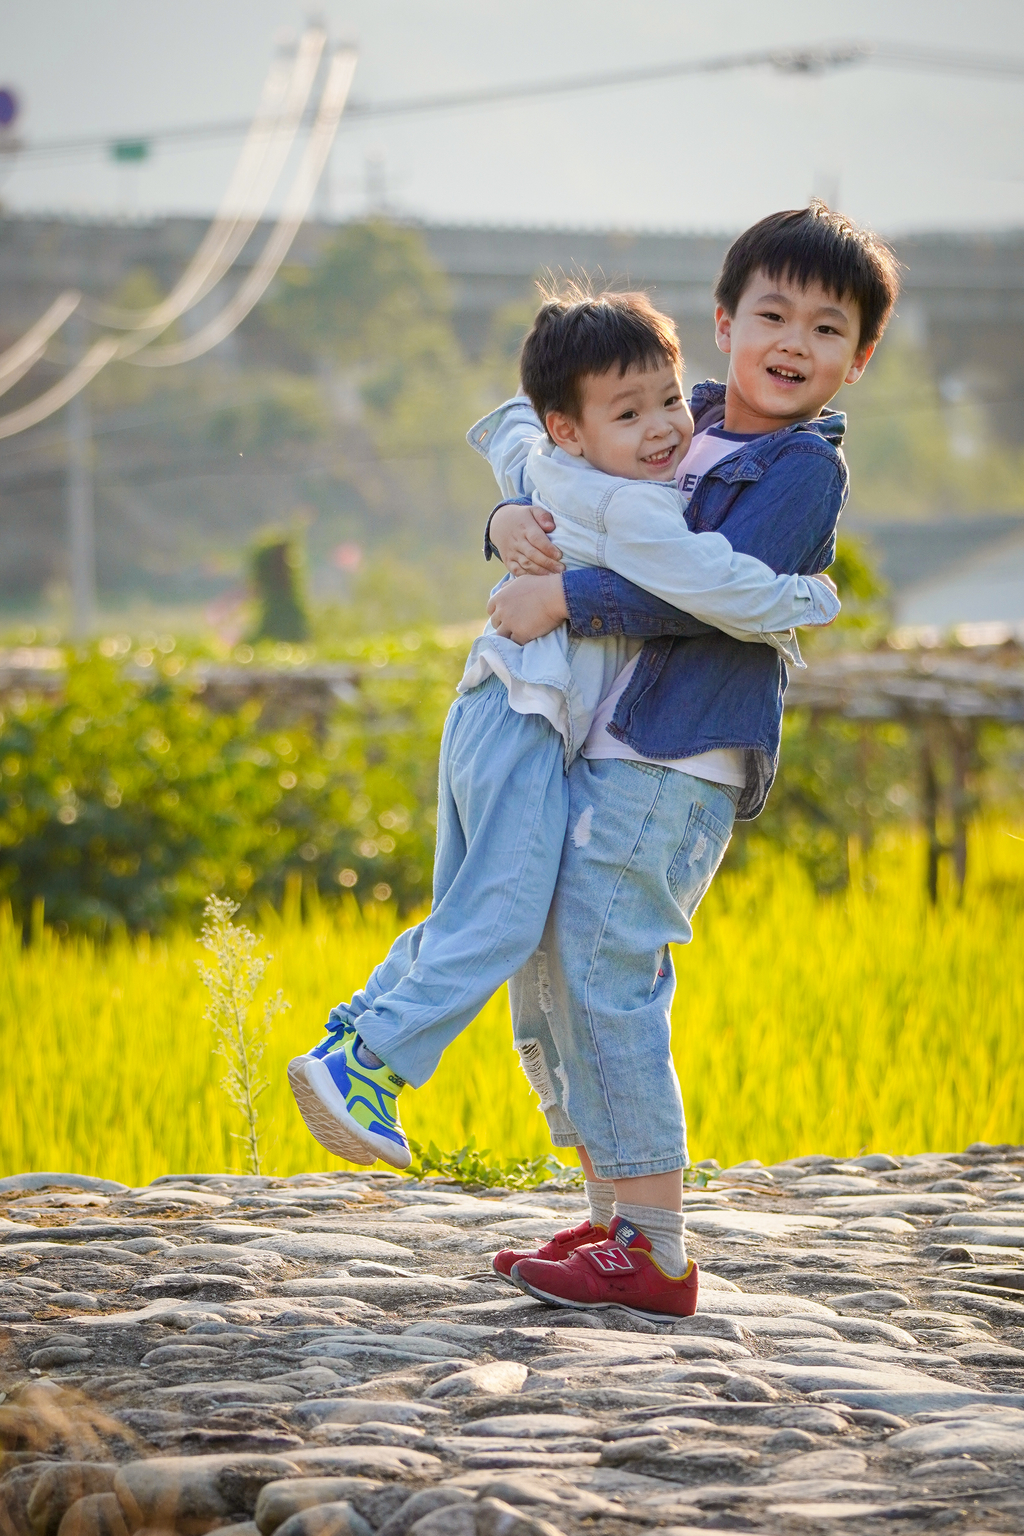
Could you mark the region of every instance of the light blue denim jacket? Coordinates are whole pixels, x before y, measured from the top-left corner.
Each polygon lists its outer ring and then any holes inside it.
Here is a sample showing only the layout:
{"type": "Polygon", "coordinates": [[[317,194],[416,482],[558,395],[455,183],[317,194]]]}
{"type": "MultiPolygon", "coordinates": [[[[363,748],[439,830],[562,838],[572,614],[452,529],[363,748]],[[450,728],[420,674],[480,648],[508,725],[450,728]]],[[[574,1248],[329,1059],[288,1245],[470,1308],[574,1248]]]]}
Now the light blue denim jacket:
{"type": "MultiPolygon", "coordinates": [[[[468,433],[468,442],[488,459],[504,496],[529,496],[552,513],[556,526],[553,535],[567,568],[607,567],[675,607],[739,640],[770,644],[793,665],[802,666],[792,626],[829,623],[838,611],[838,601],[824,585],[801,576],[777,575],[757,558],[737,553],[721,534],[694,534],[687,526],[675,484],[610,477],[552,445],[528,400],[516,397],[481,420],[468,433]]],[[[641,640],[623,635],[575,638],[566,625],[524,646],[497,635],[490,622],[473,646],[459,690],[465,692],[495,672],[508,687],[510,704],[522,713],[543,713],[564,737],[567,765],[583,745],[595,710],[622,669],[642,648],[641,640]]]]}

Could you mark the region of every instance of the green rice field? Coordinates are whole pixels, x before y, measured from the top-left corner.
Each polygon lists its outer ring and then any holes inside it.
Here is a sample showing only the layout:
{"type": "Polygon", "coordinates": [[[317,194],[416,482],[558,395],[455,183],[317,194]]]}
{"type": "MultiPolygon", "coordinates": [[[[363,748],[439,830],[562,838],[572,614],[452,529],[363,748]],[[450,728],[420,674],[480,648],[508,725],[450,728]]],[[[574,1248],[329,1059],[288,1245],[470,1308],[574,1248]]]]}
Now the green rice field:
{"type": "MultiPolygon", "coordinates": [[[[794,860],[758,851],[741,867],[725,869],[697,915],[694,944],[679,952],[674,1048],[687,1108],[691,1157],[765,1161],[810,1152],[953,1150],[975,1140],[1024,1142],[1024,827],[984,822],[972,831],[968,890],[961,905],[947,891],[934,911],[923,900],[923,846],[912,835],[895,835],[855,861],[852,885],[839,896],[818,897],[794,860]]],[[[31,1169],[77,1170],[140,1184],[160,1174],[241,1168],[238,1118],[223,1091],[196,963],[199,943],[186,931],[165,940],[62,940],[40,923],[29,940],[0,912],[0,1174],[31,1169]]],[[[293,900],[282,914],[266,911],[259,925],[271,952],[267,990],[282,988],[291,1008],[276,1020],[266,1059],[273,1085],[261,1101],[265,1171],[283,1174],[332,1166],[332,1158],[310,1139],[288,1093],[283,1069],[288,1057],[316,1042],[329,1007],[360,984],[395,932],[395,914],[386,906],[361,911],[353,901],[328,909],[293,900]]],[[[455,1149],[471,1138],[501,1159],[549,1150],[544,1123],[512,1051],[506,998],[503,992],[452,1047],[431,1083],[402,1097],[403,1119],[411,1136],[455,1149]]]]}

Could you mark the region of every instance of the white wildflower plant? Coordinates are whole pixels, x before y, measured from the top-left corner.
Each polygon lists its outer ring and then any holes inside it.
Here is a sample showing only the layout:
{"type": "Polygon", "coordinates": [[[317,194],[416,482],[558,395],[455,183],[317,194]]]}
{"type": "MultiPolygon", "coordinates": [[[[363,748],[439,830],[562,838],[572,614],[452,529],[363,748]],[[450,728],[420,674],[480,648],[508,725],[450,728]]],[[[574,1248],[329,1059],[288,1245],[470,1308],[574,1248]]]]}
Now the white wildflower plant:
{"type": "Polygon", "coordinates": [[[244,1120],[245,1130],[231,1135],[242,1143],[248,1173],[261,1174],[257,1101],[270,1085],[260,1068],[274,1017],[290,1006],[280,989],[265,1001],[261,1017],[252,1018],[254,1000],[272,956],[258,954],[263,941],[247,927],[231,922],[239,904],[211,895],[206,900],[200,942],[213,958],[212,966],[197,960],[198,971],[210,997],[203,1018],[213,1025],[218,1041],[216,1049],[227,1064],[221,1084],[244,1120]]]}

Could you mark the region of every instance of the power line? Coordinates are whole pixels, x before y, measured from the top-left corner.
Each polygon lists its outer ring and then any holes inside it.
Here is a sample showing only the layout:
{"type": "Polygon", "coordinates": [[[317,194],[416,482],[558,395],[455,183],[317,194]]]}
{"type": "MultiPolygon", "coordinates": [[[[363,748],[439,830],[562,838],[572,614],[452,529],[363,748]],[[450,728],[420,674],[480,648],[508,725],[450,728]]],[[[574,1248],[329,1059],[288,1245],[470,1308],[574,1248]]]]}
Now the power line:
{"type": "MultiPolygon", "coordinates": [[[[169,297],[146,313],[114,316],[114,324],[132,329],[120,337],[100,336],[59,381],[23,406],[0,417],[0,439],[11,437],[36,425],[67,404],[108,364],[116,359],[152,367],[175,365],[202,355],[228,336],[259,301],[284,261],[309,208],[343,113],[357,60],[353,50],[339,47],[327,66],[312,128],[281,213],[253,267],[220,312],[188,340],[151,349],[151,343],[181,314],[188,310],[226,273],[225,257],[234,259],[251,234],[273,190],[273,184],[260,174],[268,157],[276,166],[275,177],[283,167],[283,158],[273,159],[278,136],[294,137],[296,122],[274,116],[278,103],[289,99],[296,79],[299,96],[293,118],[301,114],[327,39],[321,28],[310,27],[299,47],[291,82],[282,78],[265,89],[264,102],[274,108],[269,119],[258,117],[241,158],[246,166],[231,179],[231,207],[223,207],[187,270],[169,297]],[[260,205],[247,209],[236,202],[255,180],[260,186],[260,205]]],[[[41,329],[52,335],[58,327],[49,321],[57,306],[0,358],[0,370],[15,376],[25,355],[38,360],[44,348],[30,338],[41,329]]],[[[81,294],[63,295],[71,311],[79,305],[81,294]]]]}
{"type": "MultiPolygon", "coordinates": [[[[753,51],[694,60],[684,60],[583,76],[562,77],[523,84],[373,102],[352,102],[346,110],[346,123],[350,125],[367,121],[435,113],[654,83],[686,76],[719,73],[736,69],[767,67],[783,74],[813,76],[848,67],[871,65],[892,69],[1009,81],[1024,79],[1024,58],[871,42],[843,42],[800,49],[753,51]]],[[[241,137],[250,129],[250,121],[241,119],[202,124],[189,124],[124,135],[93,135],[23,144],[17,152],[19,159],[38,163],[96,153],[111,153],[120,144],[158,144],[167,149],[241,137]]]]}
{"type": "Polygon", "coordinates": [[[268,72],[260,105],[216,215],[184,273],[160,305],[141,312],[126,312],[107,305],[83,306],[90,317],[104,325],[130,331],[143,329],[154,337],[192,308],[219,283],[247,242],[265,211],[302,123],[328,39],[322,29],[310,27],[300,39],[290,67],[280,56],[268,72]]]}
{"type": "MultiPolygon", "coordinates": [[[[323,29],[309,28],[298,44],[290,67],[280,55],[268,73],[261,101],[220,207],[189,264],[170,293],[159,305],[131,313],[86,299],[75,289],[60,295],[38,322],[0,357],[0,394],[5,393],[45,355],[48,343],[74,312],[108,327],[137,333],[135,340],[121,343],[117,356],[133,352],[161,334],[176,319],[196,305],[224,277],[247,242],[264,212],[285,164],[313,89],[327,39],[323,29]]],[[[62,405],[80,378],[87,382],[94,374],[92,352],[87,367],[85,358],[48,396],[62,405]]],[[[48,397],[39,396],[29,410],[45,416],[48,397]]],[[[102,355],[100,367],[110,360],[109,348],[102,355]]]]}
{"type": "MultiPolygon", "coordinates": [[[[165,300],[145,310],[130,313],[86,302],[77,290],[62,294],[20,340],[0,356],[0,391],[18,381],[43,357],[50,338],[69,320],[80,334],[78,358],[61,379],[26,404],[0,417],[0,438],[9,438],[35,426],[67,405],[67,511],[73,600],[72,635],[82,638],[92,629],[96,592],[91,420],[83,390],[114,359],[165,367],[200,356],[229,335],[263,295],[285,259],[313,199],[346,104],[356,62],[355,50],[340,47],[326,60],[327,33],[321,25],[308,26],[288,67],[279,55],[270,69],[256,118],[251,125],[221,207],[186,270],[165,300]],[[320,73],[323,78],[310,131],[281,213],[254,265],[219,313],[186,341],[152,348],[150,344],[219,284],[253,233],[280,177],[320,73]],[[108,331],[82,351],[87,310],[108,331]]],[[[147,146],[136,143],[125,158],[145,157],[147,146]]]]}
{"type": "Polygon", "coordinates": [[[304,221],[323,172],[345,106],[356,63],[356,54],[347,50],[337,52],[329,64],[316,115],[295,179],[286,197],[285,206],[262,251],[237,290],[219,314],[186,340],[140,351],[129,359],[140,366],[157,367],[173,366],[197,358],[226,338],[254,308],[276,275],[304,221]]]}

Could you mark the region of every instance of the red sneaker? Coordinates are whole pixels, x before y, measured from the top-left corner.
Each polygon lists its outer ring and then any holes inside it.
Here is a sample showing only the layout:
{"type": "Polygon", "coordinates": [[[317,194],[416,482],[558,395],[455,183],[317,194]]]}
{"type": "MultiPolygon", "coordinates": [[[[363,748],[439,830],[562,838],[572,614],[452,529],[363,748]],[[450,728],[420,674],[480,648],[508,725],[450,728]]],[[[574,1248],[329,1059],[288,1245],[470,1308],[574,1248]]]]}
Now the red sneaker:
{"type": "Polygon", "coordinates": [[[579,1226],[559,1232],[549,1241],[535,1251],[500,1250],[491,1261],[495,1272],[506,1278],[511,1278],[512,1267],[519,1261],[529,1259],[556,1263],[565,1260],[581,1245],[602,1243],[609,1235],[604,1227],[592,1225],[588,1220],[579,1226]]]}
{"type": "Polygon", "coordinates": [[[621,1218],[614,1219],[607,1240],[576,1248],[564,1261],[554,1262],[528,1257],[515,1262],[509,1276],[521,1290],[541,1300],[557,1306],[588,1309],[618,1307],[634,1315],[654,1321],[691,1316],[696,1312],[698,1292],[698,1266],[691,1259],[683,1276],[676,1278],[665,1274],[651,1256],[651,1243],[642,1233],[621,1218]]]}

